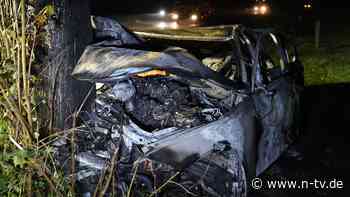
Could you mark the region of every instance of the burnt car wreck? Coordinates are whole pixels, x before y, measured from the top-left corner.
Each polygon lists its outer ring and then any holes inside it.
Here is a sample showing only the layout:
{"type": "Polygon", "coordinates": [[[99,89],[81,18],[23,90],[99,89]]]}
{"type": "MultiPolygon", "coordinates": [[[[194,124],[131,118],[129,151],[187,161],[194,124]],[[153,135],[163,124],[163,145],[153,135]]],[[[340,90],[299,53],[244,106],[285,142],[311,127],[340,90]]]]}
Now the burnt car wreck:
{"type": "MultiPolygon", "coordinates": [[[[298,128],[299,93],[303,85],[303,71],[298,59],[286,50],[283,38],[270,31],[255,31],[239,25],[220,27],[228,33],[221,37],[210,38],[191,36],[176,37],[168,36],[176,39],[176,47],[170,47],[153,41],[158,35],[152,34],[139,36],[129,31],[112,19],[95,16],[93,24],[97,42],[87,47],[72,74],[75,78],[99,84],[96,91],[96,99],[90,112],[85,111],[80,114],[83,126],[76,130],[76,171],[75,176],[81,196],[93,196],[96,187],[101,187],[99,177],[109,168],[113,168],[111,175],[114,179],[105,186],[105,196],[238,196],[246,196],[249,192],[249,180],[259,175],[275,161],[288,147],[297,136],[298,128]],[[266,42],[271,42],[277,52],[279,62],[274,62],[264,46],[266,42]],[[205,42],[206,47],[203,53],[199,48],[183,47],[182,42],[190,43],[205,42]],[[215,45],[214,50],[209,48],[215,45]]],[[[67,142],[55,143],[57,147],[56,157],[62,166],[69,166],[70,152],[67,142]]]]}

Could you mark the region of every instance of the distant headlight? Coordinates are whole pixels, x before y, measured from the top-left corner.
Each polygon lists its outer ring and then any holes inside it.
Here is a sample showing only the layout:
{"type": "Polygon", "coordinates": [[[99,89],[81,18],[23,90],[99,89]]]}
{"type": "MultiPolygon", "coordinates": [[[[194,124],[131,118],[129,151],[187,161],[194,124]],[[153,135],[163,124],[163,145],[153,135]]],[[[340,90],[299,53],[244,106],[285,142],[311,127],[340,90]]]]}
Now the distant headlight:
{"type": "Polygon", "coordinates": [[[165,29],[167,26],[168,25],[164,22],[159,22],[157,26],[157,27],[161,29],[165,29]]]}
{"type": "Polygon", "coordinates": [[[261,14],[266,14],[267,11],[267,7],[265,6],[261,6],[260,9],[261,14]]]}
{"type": "Polygon", "coordinates": [[[179,19],[179,15],[176,13],[172,13],[171,15],[171,19],[174,20],[178,20],[179,19]]]}
{"type": "Polygon", "coordinates": [[[198,15],[194,14],[191,15],[191,20],[193,21],[197,21],[198,19],[198,15]]]}
{"type": "Polygon", "coordinates": [[[312,7],[312,5],[310,4],[306,4],[305,3],[304,8],[309,9],[313,8],[312,7]]]}
{"type": "Polygon", "coordinates": [[[258,11],[259,9],[259,7],[258,6],[254,6],[253,10],[254,8],[254,11],[258,11]]]}
{"type": "Polygon", "coordinates": [[[159,13],[160,16],[164,17],[166,15],[166,11],[164,10],[160,10],[159,13]]]}

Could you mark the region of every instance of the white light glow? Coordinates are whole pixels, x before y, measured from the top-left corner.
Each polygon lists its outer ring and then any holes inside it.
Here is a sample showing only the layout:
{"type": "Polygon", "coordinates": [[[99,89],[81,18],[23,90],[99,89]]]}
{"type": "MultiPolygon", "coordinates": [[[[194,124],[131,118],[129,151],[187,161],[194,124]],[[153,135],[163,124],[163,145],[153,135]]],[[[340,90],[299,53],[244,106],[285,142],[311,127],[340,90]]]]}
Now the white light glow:
{"type": "Polygon", "coordinates": [[[159,13],[160,16],[164,17],[166,15],[166,11],[164,10],[160,10],[159,13]]]}
{"type": "Polygon", "coordinates": [[[164,22],[159,22],[157,26],[157,27],[161,29],[165,29],[167,26],[168,25],[164,22]]]}
{"type": "Polygon", "coordinates": [[[196,14],[192,14],[191,17],[192,22],[193,21],[197,21],[198,20],[198,16],[196,14]]]}
{"type": "Polygon", "coordinates": [[[179,28],[178,27],[178,23],[177,22],[173,22],[170,24],[170,28],[175,29],[179,28]]]}
{"type": "Polygon", "coordinates": [[[312,8],[312,5],[310,4],[306,4],[305,3],[304,8],[308,9],[312,8]]]}
{"type": "Polygon", "coordinates": [[[260,8],[260,12],[263,14],[265,14],[267,11],[267,7],[265,6],[261,6],[260,8]]]}
{"type": "Polygon", "coordinates": [[[173,13],[172,15],[171,13],[171,19],[176,20],[177,20],[179,19],[179,15],[177,13],[173,13]]]}

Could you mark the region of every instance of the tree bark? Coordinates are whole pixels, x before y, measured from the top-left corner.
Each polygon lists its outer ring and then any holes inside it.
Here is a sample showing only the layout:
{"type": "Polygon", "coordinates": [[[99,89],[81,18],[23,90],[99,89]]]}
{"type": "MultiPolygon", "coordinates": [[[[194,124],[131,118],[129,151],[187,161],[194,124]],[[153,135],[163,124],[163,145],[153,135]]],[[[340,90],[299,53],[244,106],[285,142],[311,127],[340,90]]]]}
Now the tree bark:
{"type": "Polygon", "coordinates": [[[79,107],[92,85],[86,82],[77,81],[71,77],[71,73],[86,45],[90,43],[92,39],[92,29],[90,23],[90,8],[89,1],[73,0],[52,0],[55,10],[55,15],[49,20],[48,31],[48,42],[49,46],[48,51],[48,94],[49,106],[51,113],[49,118],[51,120],[49,127],[54,128],[64,129],[72,127],[74,115],[73,114],[79,107]]]}

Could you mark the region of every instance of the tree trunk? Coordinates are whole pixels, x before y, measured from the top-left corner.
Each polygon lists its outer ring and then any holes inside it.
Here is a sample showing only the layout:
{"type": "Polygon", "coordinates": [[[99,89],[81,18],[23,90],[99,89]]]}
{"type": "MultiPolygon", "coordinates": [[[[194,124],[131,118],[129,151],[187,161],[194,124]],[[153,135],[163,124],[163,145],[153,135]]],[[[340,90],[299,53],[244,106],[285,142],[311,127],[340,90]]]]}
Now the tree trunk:
{"type": "Polygon", "coordinates": [[[77,81],[71,77],[71,73],[86,45],[90,43],[92,39],[92,30],[90,24],[90,8],[89,1],[71,0],[51,0],[55,8],[55,16],[49,20],[48,31],[49,44],[48,55],[48,88],[49,107],[52,112],[48,118],[52,120],[49,127],[63,129],[69,128],[72,126],[73,118],[73,113],[77,110],[87,94],[92,85],[86,82],[77,81]]]}

